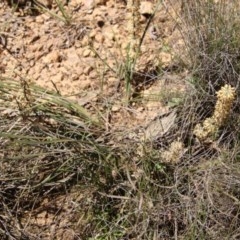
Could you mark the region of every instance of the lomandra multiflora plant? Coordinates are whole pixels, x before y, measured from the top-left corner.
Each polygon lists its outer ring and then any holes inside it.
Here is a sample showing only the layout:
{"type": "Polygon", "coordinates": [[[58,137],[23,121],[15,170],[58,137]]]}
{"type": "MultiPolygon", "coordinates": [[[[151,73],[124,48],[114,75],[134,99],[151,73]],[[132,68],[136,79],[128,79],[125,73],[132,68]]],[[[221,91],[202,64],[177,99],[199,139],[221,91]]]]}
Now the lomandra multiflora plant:
{"type": "Polygon", "coordinates": [[[205,120],[202,124],[198,124],[195,126],[194,133],[195,135],[199,140],[206,141],[212,140],[216,135],[220,127],[222,127],[226,121],[230,114],[230,111],[234,102],[236,94],[236,89],[227,84],[226,83],[217,93],[217,100],[214,111],[212,117],[205,119],[205,120]]]}
{"type": "Polygon", "coordinates": [[[185,151],[183,142],[182,142],[179,140],[175,141],[173,141],[170,145],[168,149],[163,152],[162,153],[161,155],[162,159],[165,163],[176,164],[180,162],[181,158],[183,155],[185,151]]]}

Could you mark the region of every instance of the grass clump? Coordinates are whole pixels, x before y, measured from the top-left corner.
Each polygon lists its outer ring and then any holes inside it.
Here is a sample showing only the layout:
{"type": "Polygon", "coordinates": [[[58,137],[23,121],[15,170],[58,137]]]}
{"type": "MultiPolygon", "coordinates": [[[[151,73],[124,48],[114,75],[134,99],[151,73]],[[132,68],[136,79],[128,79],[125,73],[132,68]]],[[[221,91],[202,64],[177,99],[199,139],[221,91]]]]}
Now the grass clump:
{"type": "Polygon", "coordinates": [[[195,74],[199,79],[199,83],[204,89],[208,88],[213,92],[225,84],[229,84],[234,87],[238,87],[238,77],[240,69],[239,60],[239,55],[240,51],[239,44],[240,29],[239,20],[239,14],[240,6],[239,1],[235,0],[230,2],[226,0],[216,1],[209,0],[199,1],[182,0],[183,18],[186,24],[186,32],[184,32],[185,37],[189,51],[191,61],[195,69],[195,74]]]}
{"type": "MultiPolygon", "coordinates": [[[[101,185],[100,179],[102,174],[96,174],[98,170],[111,173],[111,165],[116,163],[111,151],[104,145],[95,140],[104,133],[103,123],[97,116],[93,116],[80,106],[63,98],[59,95],[55,93],[46,91],[36,86],[32,86],[25,82],[21,84],[10,80],[1,80],[0,89],[1,95],[0,99],[1,103],[1,131],[0,135],[1,149],[1,172],[2,176],[1,193],[1,212],[6,218],[1,224],[2,237],[8,233],[10,234],[10,239],[23,239],[22,237],[31,237],[31,227],[35,222],[24,223],[24,212],[32,214],[42,203],[43,199],[49,203],[63,192],[69,193],[73,187],[79,184],[84,189],[84,182],[90,180],[87,186],[91,186],[94,182],[101,185]],[[110,162],[105,166],[106,161],[110,162]],[[103,160],[104,164],[100,164],[103,160]],[[16,225],[20,226],[16,229],[16,225]]],[[[108,179],[111,175],[107,175],[108,179]]]]}

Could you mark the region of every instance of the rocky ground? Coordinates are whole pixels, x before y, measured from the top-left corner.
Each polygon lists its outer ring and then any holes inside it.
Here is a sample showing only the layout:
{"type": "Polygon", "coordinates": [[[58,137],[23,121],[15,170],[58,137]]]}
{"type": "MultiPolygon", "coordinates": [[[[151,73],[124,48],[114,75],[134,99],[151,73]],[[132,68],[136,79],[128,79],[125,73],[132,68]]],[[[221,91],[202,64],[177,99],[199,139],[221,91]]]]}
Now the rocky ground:
{"type": "Polygon", "coordinates": [[[137,103],[132,104],[131,109],[126,108],[122,98],[124,90],[124,74],[121,74],[121,70],[127,63],[126,58],[129,32],[127,28],[128,24],[126,1],[117,0],[71,0],[63,3],[67,17],[64,18],[56,3],[48,0],[40,0],[32,6],[41,6],[40,12],[32,11],[29,1],[20,1],[19,8],[14,10],[14,6],[10,6],[5,3],[1,3],[0,18],[0,29],[1,43],[0,66],[2,77],[18,79],[26,79],[50,90],[58,91],[62,96],[67,96],[82,105],[105,105],[111,112],[114,125],[133,125],[145,123],[154,118],[157,114],[167,111],[165,103],[178,96],[183,87],[185,74],[180,68],[181,73],[172,73],[172,69],[180,67],[175,65],[176,57],[179,57],[182,41],[177,27],[178,15],[175,1],[169,1],[159,6],[154,1],[142,1],[140,7],[139,38],[140,38],[153,11],[158,7],[156,14],[148,29],[141,48],[141,55],[138,60],[136,70],[136,76],[133,82],[138,98],[137,103]]]}

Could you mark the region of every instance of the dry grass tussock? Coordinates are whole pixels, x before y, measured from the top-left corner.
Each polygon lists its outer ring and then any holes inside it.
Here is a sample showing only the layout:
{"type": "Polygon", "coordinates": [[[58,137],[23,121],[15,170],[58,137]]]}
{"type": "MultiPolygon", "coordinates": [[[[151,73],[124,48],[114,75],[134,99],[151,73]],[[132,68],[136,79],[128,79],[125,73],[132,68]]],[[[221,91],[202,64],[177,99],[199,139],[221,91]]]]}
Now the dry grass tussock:
{"type": "Polygon", "coordinates": [[[225,16],[227,10],[234,16],[236,8],[224,7],[225,1],[218,3],[211,1],[191,1],[183,0],[183,21],[188,23],[190,35],[185,35],[191,59],[192,83],[194,94],[189,94],[178,108],[175,123],[167,133],[152,142],[147,142],[125,138],[119,141],[115,133],[107,132],[102,111],[92,113],[54,92],[50,92],[24,81],[20,83],[10,79],[0,79],[0,159],[0,239],[155,239],[240,239],[240,218],[239,214],[240,198],[239,184],[240,180],[239,135],[239,111],[237,107],[239,100],[237,49],[236,39],[240,34],[237,24],[226,29],[223,23],[236,24],[225,16]],[[204,121],[212,117],[215,121],[214,137],[209,142],[196,135],[196,126],[204,126],[204,121]],[[219,101],[222,86],[229,88],[233,94],[230,100],[219,101]],[[223,120],[219,119],[217,109],[224,110],[223,120]],[[141,154],[135,150],[141,148],[141,154]],[[229,38],[225,41],[225,33],[229,38]],[[214,12],[220,10],[224,12],[214,12]]]}
{"type": "Polygon", "coordinates": [[[184,31],[185,39],[189,50],[191,61],[196,71],[196,75],[202,80],[198,82],[206,91],[206,87],[212,94],[216,89],[218,90],[222,86],[227,83],[235,87],[238,86],[239,64],[239,26],[239,15],[240,3],[236,0],[230,1],[226,0],[216,1],[212,1],[208,0],[204,1],[196,0],[198,1],[183,0],[182,3],[183,17],[183,21],[186,25],[186,31],[184,31]]]}

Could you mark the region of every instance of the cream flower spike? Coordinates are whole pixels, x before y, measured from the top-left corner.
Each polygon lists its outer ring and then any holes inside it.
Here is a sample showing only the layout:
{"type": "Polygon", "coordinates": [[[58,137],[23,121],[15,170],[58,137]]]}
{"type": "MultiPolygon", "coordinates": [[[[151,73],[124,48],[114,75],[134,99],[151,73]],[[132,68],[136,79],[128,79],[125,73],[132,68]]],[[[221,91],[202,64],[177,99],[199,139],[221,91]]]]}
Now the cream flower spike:
{"type": "Polygon", "coordinates": [[[226,120],[229,116],[236,94],[236,89],[227,84],[226,83],[217,93],[217,101],[216,103],[214,112],[212,117],[208,118],[204,121],[202,125],[201,124],[197,124],[193,132],[199,140],[205,141],[209,141],[209,139],[213,139],[216,134],[221,126],[223,126],[226,120]]]}

